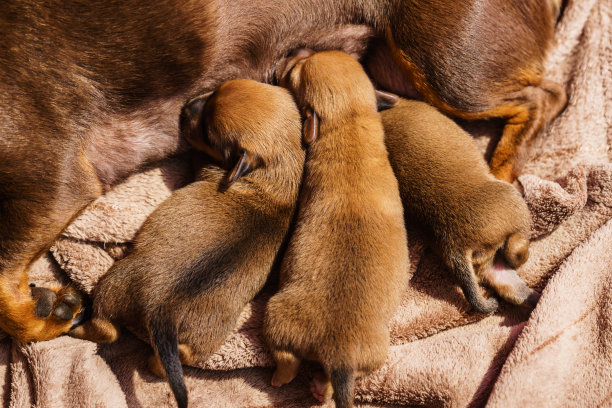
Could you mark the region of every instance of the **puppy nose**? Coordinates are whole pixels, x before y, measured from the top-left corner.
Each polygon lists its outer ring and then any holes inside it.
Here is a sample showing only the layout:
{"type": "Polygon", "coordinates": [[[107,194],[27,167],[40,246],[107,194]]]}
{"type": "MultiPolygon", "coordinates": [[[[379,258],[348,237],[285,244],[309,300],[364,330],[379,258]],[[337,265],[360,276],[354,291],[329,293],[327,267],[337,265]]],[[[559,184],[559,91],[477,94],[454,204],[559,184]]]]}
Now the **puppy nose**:
{"type": "Polygon", "coordinates": [[[314,51],[310,49],[306,48],[300,48],[295,50],[294,50],[290,53],[289,57],[292,58],[300,59],[307,58],[314,54],[314,51]]]}
{"type": "Polygon", "coordinates": [[[280,85],[289,72],[296,64],[297,62],[310,56],[315,52],[307,48],[300,48],[292,51],[285,59],[277,68],[275,75],[276,83],[280,85]]]}

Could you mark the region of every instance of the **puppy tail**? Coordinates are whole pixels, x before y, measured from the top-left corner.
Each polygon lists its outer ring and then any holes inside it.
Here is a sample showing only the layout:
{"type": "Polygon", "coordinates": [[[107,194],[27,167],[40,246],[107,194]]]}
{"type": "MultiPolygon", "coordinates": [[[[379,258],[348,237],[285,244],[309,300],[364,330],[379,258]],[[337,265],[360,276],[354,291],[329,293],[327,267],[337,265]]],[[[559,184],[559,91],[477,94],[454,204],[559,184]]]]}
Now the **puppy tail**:
{"type": "Polygon", "coordinates": [[[188,408],[188,396],[184,379],[183,372],[178,349],[178,331],[176,326],[171,319],[165,317],[162,310],[158,310],[153,316],[150,321],[150,326],[152,341],[154,347],[159,357],[166,374],[169,384],[173,392],[179,408],[188,408]]]}
{"type": "Polygon", "coordinates": [[[333,389],[333,398],[337,408],[353,408],[355,376],[355,371],[351,368],[342,367],[340,368],[332,369],[330,372],[330,379],[333,389]]]}
{"type": "Polygon", "coordinates": [[[518,268],[526,262],[529,256],[529,240],[520,233],[514,233],[509,236],[505,242],[503,248],[503,252],[505,259],[512,268],[518,268]]]}
{"type": "Polygon", "coordinates": [[[451,257],[451,267],[457,278],[466,298],[472,307],[478,312],[486,314],[494,312],[498,307],[498,301],[493,297],[486,299],[482,294],[471,263],[464,255],[461,254],[451,257]]]}

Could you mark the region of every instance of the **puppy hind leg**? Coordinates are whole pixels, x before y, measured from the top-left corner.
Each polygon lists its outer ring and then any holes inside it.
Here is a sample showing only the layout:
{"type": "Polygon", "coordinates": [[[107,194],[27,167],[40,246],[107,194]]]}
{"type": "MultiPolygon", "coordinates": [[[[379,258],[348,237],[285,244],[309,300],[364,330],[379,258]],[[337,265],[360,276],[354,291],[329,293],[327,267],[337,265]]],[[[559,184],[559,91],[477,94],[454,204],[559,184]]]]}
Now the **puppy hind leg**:
{"type": "MultiPolygon", "coordinates": [[[[166,378],[166,374],[158,354],[155,352],[149,356],[148,361],[148,366],[151,372],[155,375],[160,378],[166,378]]],[[[178,344],[179,358],[182,365],[188,365],[193,363],[193,351],[191,347],[185,344],[178,344]]]]}
{"type": "Polygon", "coordinates": [[[279,387],[292,381],[296,376],[301,363],[301,360],[292,353],[287,351],[274,350],[272,353],[277,366],[272,378],[271,383],[272,386],[279,387]]]}
{"type": "Polygon", "coordinates": [[[310,390],[313,396],[317,400],[322,403],[326,402],[333,394],[333,389],[330,378],[323,370],[314,374],[310,386],[310,390]]]}
{"type": "MultiPolygon", "coordinates": [[[[37,290],[33,294],[28,283],[27,269],[42,253],[48,249],[64,227],[73,219],[84,206],[101,194],[101,185],[87,159],[75,152],[75,157],[57,157],[57,167],[52,170],[43,165],[32,166],[30,161],[0,160],[0,328],[23,342],[49,340],[69,331],[81,309],[79,295],[72,289],[48,289],[56,294],[56,299],[37,290]]],[[[51,162],[53,157],[46,157],[51,162]]]]}
{"type": "Polygon", "coordinates": [[[486,314],[494,312],[498,307],[498,301],[492,297],[487,299],[482,295],[471,261],[468,256],[461,254],[452,255],[449,261],[449,266],[457,278],[466,298],[472,307],[478,312],[486,314]]]}
{"type": "Polygon", "coordinates": [[[99,318],[92,318],[92,319],[79,326],[78,326],[71,330],[68,334],[72,337],[99,343],[111,343],[117,340],[120,333],[117,327],[108,320],[99,318]]]}
{"type": "Polygon", "coordinates": [[[157,377],[162,379],[166,379],[166,374],[160,359],[157,353],[155,352],[148,357],[147,364],[150,371],[157,377]]]}
{"type": "Polygon", "coordinates": [[[523,280],[519,277],[515,270],[509,267],[503,259],[498,255],[495,260],[492,267],[482,277],[483,282],[492,288],[504,299],[510,303],[525,307],[534,308],[539,300],[540,294],[527,286],[523,280]]]}

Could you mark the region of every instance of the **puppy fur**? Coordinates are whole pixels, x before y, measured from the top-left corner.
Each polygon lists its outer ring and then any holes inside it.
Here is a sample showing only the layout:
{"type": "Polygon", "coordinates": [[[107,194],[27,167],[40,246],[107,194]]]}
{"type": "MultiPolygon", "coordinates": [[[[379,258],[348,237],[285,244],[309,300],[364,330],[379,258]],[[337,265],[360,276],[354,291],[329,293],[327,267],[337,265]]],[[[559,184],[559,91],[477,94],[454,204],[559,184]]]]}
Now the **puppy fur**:
{"type": "Polygon", "coordinates": [[[307,46],[315,50],[340,49],[361,56],[373,35],[384,40],[394,62],[384,69],[399,69],[398,82],[408,81],[431,103],[448,113],[469,119],[495,117],[505,117],[508,121],[491,163],[497,177],[511,179],[519,147],[557,114],[565,103],[565,92],[557,85],[542,79],[542,62],[553,33],[555,8],[547,1],[468,0],[459,2],[440,0],[298,0],[159,0],[152,2],[117,0],[86,2],[79,0],[3,0],[0,4],[0,37],[8,47],[0,47],[0,94],[7,103],[0,105],[0,328],[22,341],[46,340],[68,331],[75,321],[64,313],[69,308],[73,318],[81,310],[69,288],[51,288],[56,296],[33,296],[28,285],[27,268],[50,247],[65,226],[86,206],[112,184],[144,164],[172,155],[188,145],[180,138],[177,119],[186,99],[212,91],[229,78],[246,78],[268,82],[284,57],[293,49],[307,46]]]}
{"type": "Polygon", "coordinates": [[[355,377],[376,370],[385,362],[389,342],[388,323],[399,301],[408,278],[408,259],[406,235],[398,187],[385,151],[383,131],[373,86],[357,61],[345,53],[337,51],[326,51],[307,57],[308,53],[299,53],[284,71],[289,73],[282,83],[290,89],[307,118],[304,127],[304,138],[310,141],[300,197],[296,227],[281,265],[281,289],[269,302],[264,322],[264,335],[278,365],[272,379],[272,385],[279,386],[292,380],[296,375],[301,359],[313,360],[322,364],[326,377],[315,386],[315,397],[322,398],[332,392],[337,407],[352,407],[355,377]]]}
{"type": "Polygon", "coordinates": [[[166,374],[180,407],[187,407],[187,395],[180,363],[188,364],[196,359],[202,361],[219,347],[233,328],[241,311],[262,287],[275,263],[277,254],[287,234],[297,198],[305,157],[300,138],[300,116],[291,95],[284,89],[247,80],[235,80],[224,83],[204,104],[202,98],[191,103],[190,114],[201,113],[205,121],[191,120],[187,123],[206,126],[202,139],[228,169],[208,165],[202,169],[197,181],[177,191],[154,211],[144,224],[136,240],[134,251],[112,267],[95,288],[92,319],[70,332],[73,336],[99,342],[114,342],[119,334],[119,326],[126,326],[145,339],[150,340],[160,361],[155,356],[151,361],[152,370],[161,375],[166,374]]]}
{"type": "Polygon", "coordinates": [[[499,306],[495,298],[484,299],[477,283],[489,285],[503,298],[511,303],[533,307],[540,296],[525,285],[514,270],[527,260],[529,243],[528,237],[530,218],[526,203],[512,185],[494,178],[470,136],[450,119],[428,104],[417,101],[402,100],[398,105],[382,113],[387,151],[399,185],[407,223],[421,229],[433,247],[456,277],[467,299],[475,310],[488,314],[499,306]]]}

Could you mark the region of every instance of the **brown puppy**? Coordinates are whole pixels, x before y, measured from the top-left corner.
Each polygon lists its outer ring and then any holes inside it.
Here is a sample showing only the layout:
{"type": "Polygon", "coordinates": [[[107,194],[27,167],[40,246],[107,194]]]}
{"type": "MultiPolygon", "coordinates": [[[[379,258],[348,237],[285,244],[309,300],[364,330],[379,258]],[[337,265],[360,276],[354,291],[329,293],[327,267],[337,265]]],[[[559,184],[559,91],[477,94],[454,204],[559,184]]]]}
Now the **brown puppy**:
{"type": "Polygon", "coordinates": [[[352,407],[355,377],[376,370],[385,362],[389,341],[388,322],[398,304],[408,278],[408,255],[402,208],[397,185],[385,151],[383,131],[373,86],[357,61],[345,53],[337,51],[326,51],[305,58],[309,53],[300,53],[289,64],[285,71],[290,71],[283,83],[294,93],[307,118],[304,128],[304,137],[309,143],[296,226],[281,266],[281,289],[268,303],[264,326],[264,334],[277,365],[271,384],[278,386],[291,381],[295,376],[302,358],[319,361],[328,377],[314,389],[319,398],[332,393],[338,407],[352,407]]]}
{"type": "Polygon", "coordinates": [[[562,108],[565,95],[559,87],[542,79],[542,61],[553,34],[554,11],[548,1],[467,0],[459,2],[444,0],[302,0],[290,3],[284,0],[158,0],[151,3],[133,0],[78,1],[3,0],[0,4],[0,37],[8,47],[0,47],[0,94],[7,103],[0,105],[0,328],[23,341],[50,339],[69,330],[80,307],[69,289],[52,289],[57,296],[31,294],[26,271],[35,259],[47,250],[69,221],[113,183],[146,163],[171,155],[186,145],[179,138],[177,118],[186,99],[216,89],[224,80],[240,77],[270,82],[278,63],[293,49],[306,46],[316,50],[339,49],[360,54],[375,30],[386,40],[402,73],[398,81],[409,80],[431,102],[448,113],[467,118],[506,117],[509,122],[491,162],[498,177],[509,178],[517,148],[562,108]]]}
{"type": "Polygon", "coordinates": [[[100,342],[113,342],[118,336],[118,325],[127,326],[144,338],[150,340],[160,360],[151,360],[153,370],[162,376],[165,372],[180,407],[187,407],[187,397],[181,366],[197,359],[204,360],[220,346],[234,326],[241,311],[263,286],[287,233],[296,202],[305,154],[301,145],[299,114],[290,94],[284,89],[247,80],[235,80],[224,83],[202,106],[206,130],[198,145],[206,144],[206,149],[231,167],[227,171],[215,166],[204,167],[199,176],[199,181],[177,191],[157,208],[143,225],[131,254],[114,265],[95,287],[92,319],[70,332],[74,336],[100,342]]]}
{"type": "Polygon", "coordinates": [[[494,298],[484,299],[477,284],[483,283],[493,288],[501,297],[514,304],[534,306],[540,296],[525,285],[512,268],[517,268],[527,260],[529,243],[528,237],[530,218],[526,204],[512,185],[494,178],[470,136],[451,120],[434,108],[423,102],[402,100],[398,105],[382,113],[387,150],[399,185],[407,223],[420,227],[431,244],[457,278],[469,303],[479,312],[486,313],[494,311],[498,305],[494,298]],[[501,258],[494,259],[499,249],[501,258]]]}

